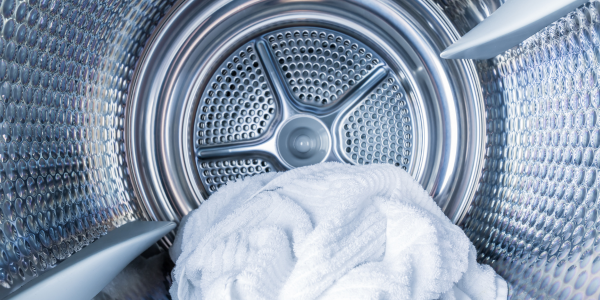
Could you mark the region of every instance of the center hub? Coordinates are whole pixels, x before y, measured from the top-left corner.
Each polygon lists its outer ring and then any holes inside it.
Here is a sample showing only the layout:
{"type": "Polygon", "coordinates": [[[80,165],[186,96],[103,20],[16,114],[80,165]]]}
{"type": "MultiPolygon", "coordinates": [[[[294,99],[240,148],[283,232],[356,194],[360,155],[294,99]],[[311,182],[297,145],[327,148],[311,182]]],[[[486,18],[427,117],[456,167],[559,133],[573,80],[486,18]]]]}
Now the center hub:
{"type": "Polygon", "coordinates": [[[277,149],[281,157],[288,166],[293,167],[298,167],[310,165],[324,161],[329,156],[331,140],[329,132],[324,124],[314,117],[307,115],[298,115],[284,123],[277,137],[277,149]]]}
{"type": "Polygon", "coordinates": [[[311,138],[305,135],[299,135],[295,140],[294,145],[294,149],[298,151],[298,152],[305,153],[309,151],[314,144],[314,140],[312,144],[311,142],[311,138]]]}

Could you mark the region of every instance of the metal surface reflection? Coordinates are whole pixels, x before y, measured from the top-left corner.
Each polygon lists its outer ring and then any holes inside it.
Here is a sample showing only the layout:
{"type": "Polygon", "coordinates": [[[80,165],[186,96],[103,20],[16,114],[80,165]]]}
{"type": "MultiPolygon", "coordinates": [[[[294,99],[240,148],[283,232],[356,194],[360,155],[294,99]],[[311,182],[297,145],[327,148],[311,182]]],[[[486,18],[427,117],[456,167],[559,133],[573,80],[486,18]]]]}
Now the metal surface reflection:
{"type": "Polygon", "coordinates": [[[27,1],[3,0],[0,7],[0,129],[0,206],[0,298],[65,259],[113,228],[141,217],[128,177],[123,148],[123,116],[129,82],[138,57],[146,40],[158,21],[170,6],[169,1],[98,1],[94,0],[54,1],[27,1]]]}
{"type": "Polygon", "coordinates": [[[424,186],[452,219],[457,221],[461,218],[475,191],[482,164],[484,129],[483,105],[474,66],[468,61],[445,61],[438,54],[458,36],[438,6],[430,1],[399,2],[381,1],[288,1],[253,1],[181,2],[164,21],[147,46],[135,74],[130,95],[132,101],[126,113],[126,144],[134,186],[153,220],[177,220],[197,206],[223,183],[246,175],[291,167],[280,159],[273,137],[277,136],[279,125],[294,114],[302,113],[318,118],[331,131],[332,153],[327,159],[355,163],[392,163],[405,168],[424,186]],[[302,61],[301,48],[289,43],[304,43],[320,41],[314,55],[306,55],[307,62],[302,61]],[[400,117],[402,139],[397,137],[398,121],[390,132],[389,121],[400,117]],[[348,65],[359,77],[348,76],[348,65]],[[385,143],[396,147],[384,153],[385,143]],[[321,94],[313,84],[318,77],[321,94]],[[359,118],[370,126],[359,127],[359,118]],[[382,119],[388,123],[383,131],[382,119]]]}
{"type": "Polygon", "coordinates": [[[463,35],[468,32],[477,25],[488,17],[503,4],[508,0],[435,0],[444,10],[446,14],[450,19],[461,35],[463,35]]]}
{"type": "Polygon", "coordinates": [[[488,142],[486,146],[486,161],[480,188],[463,225],[466,232],[478,249],[480,261],[491,264],[513,287],[511,296],[515,299],[584,299],[597,298],[600,294],[600,247],[598,213],[598,189],[600,185],[597,174],[600,163],[600,132],[598,118],[600,99],[598,81],[600,38],[598,29],[600,25],[599,2],[591,1],[525,41],[519,46],[492,60],[479,62],[478,66],[486,104],[488,142]]]}

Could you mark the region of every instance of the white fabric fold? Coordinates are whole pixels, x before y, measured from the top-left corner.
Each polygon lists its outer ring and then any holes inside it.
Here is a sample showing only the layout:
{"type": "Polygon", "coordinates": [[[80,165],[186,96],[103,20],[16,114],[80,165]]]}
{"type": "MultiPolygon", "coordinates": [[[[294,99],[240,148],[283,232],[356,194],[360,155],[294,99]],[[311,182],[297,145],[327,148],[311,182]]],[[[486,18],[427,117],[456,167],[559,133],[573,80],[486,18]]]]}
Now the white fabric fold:
{"type": "Polygon", "coordinates": [[[507,299],[507,284],[490,267],[477,264],[475,249],[460,228],[452,223],[430,197],[411,176],[399,168],[388,165],[353,166],[335,163],[325,163],[280,173],[255,176],[223,187],[196,210],[189,214],[182,223],[171,251],[172,258],[176,263],[171,290],[172,299],[449,299],[507,299]]]}

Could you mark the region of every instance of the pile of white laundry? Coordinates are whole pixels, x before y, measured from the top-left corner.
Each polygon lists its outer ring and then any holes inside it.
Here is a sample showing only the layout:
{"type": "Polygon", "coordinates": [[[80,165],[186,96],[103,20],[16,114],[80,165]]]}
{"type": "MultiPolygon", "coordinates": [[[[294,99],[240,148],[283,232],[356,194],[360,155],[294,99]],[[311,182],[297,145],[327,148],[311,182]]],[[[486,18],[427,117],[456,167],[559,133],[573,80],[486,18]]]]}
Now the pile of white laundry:
{"type": "Polygon", "coordinates": [[[417,182],[402,169],[389,165],[352,166],[336,163],[326,163],[279,173],[264,174],[229,184],[221,189],[185,218],[170,254],[176,263],[171,290],[172,299],[450,299],[507,299],[507,284],[490,266],[477,265],[475,249],[461,229],[453,224],[417,182]]]}

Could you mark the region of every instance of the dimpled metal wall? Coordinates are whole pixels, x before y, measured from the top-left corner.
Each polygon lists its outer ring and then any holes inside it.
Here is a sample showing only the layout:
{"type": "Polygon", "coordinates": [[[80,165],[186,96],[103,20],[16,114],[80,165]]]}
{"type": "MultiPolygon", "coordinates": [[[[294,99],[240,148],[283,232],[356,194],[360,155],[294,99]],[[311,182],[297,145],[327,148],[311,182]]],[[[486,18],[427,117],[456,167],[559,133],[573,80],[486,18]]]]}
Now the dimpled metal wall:
{"type": "Polygon", "coordinates": [[[89,244],[112,228],[141,217],[135,204],[127,173],[123,148],[123,115],[129,82],[138,57],[146,40],[160,18],[171,5],[169,1],[155,0],[30,0],[26,1],[2,0],[0,4],[0,268],[0,295],[5,294],[89,244]]]}
{"type": "Polygon", "coordinates": [[[463,223],[464,230],[478,248],[480,261],[491,264],[511,284],[511,298],[516,299],[598,299],[600,294],[600,223],[598,219],[600,179],[600,89],[598,82],[600,67],[600,2],[592,1],[551,25],[526,41],[493,60],[480,62],[478,66],[486,105],[487,129],[486,162],[478,193],[463,223]]]}

